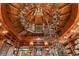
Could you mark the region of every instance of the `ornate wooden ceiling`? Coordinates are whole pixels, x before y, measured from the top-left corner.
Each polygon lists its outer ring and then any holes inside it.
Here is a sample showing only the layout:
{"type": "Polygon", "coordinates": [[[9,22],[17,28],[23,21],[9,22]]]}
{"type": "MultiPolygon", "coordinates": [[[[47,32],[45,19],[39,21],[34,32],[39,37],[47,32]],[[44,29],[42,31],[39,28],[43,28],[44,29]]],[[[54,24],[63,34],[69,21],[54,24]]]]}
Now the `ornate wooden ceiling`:
{"type": "MultiPolygon", "coordinates": [[[[55,32],[60,36],[66,31],[67,31],[70,26],[72,25],[75,20],[76,16],[78,9],[77,11],[78,5],[79,4],[66,4],[62,3],[50,4],[46,4],[38,3],[40,4],[36,3],[38,4],[28,3],[26,4],[22,3],[24,4],[20,3],[22,4],[16,3],[18,4],[14,3],[11,4],[9,3],[5,4],[1,4],[2,8],[1,6],[1,14],[4,22],[7,26],[7,29],[13,33],[14,33],[15,36],[20,38],[19,40],[22,42],[26,42],[31,41],[34,39],[32,38],[39,37],[43,37],[44,35],[45,34],[41,33],[34,32],[36,31],[33,32],[33,30],[30,30],[33,29],[34,27],[36,28],[40,31],[41,29],[41,32],[42,32],[43,26],[43,25],[47,25],[47,20],[50,25],[51,25],[52,29],[51,30],[54,28],[54,33],[55,32]],[[27,24],[28,25],[31,24],[30,28],[32,28],[30,29],[28,28],[27,24]],[[54,22],[54,17],[56,20],[56,18],[59,20],[55,21],[54,22]],[[55,22],[56,26],[56,27],[53,25],[55,22]],[[59,16],[54,16],[57,15],[59,16]],[[37,27],[34,26],[36,25],[37,27]],[[75,8],[75,12],[74,10],[75,8]],[[21,20],[22,19],[24,20],[21,20]],[[31,38],[33,39],[30,39],[31,38]]],[[[53,34],[53,31],[51,31],[52,32],[53,34]]]]}

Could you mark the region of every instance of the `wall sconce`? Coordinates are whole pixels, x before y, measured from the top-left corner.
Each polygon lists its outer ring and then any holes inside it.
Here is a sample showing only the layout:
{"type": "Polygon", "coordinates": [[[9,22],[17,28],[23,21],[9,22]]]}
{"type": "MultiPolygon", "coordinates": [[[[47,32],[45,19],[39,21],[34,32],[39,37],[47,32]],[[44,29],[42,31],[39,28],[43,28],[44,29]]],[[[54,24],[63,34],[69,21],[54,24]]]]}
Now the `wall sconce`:
{"type": "Polygon", "coordinates": [[[7,34],[9,32],[7,30],[3,30],[2,32],[3,34],[7,34]]]}
{"type": "Polygon", "coordinates": [[[72,28],[71,32],[74,33],[77,31],[73,29],[72,28]]]}
{"type": "Polygon", "coordinates": [[[64,36],[65,39],[67,39],[67,36],[64,36]]]}
{"type": "Polygon", "coordinates": [[[79,22],[76,24],[79,25],[79,22]]]}
{"type": "Polygon", "coordinates": [[[2,24],[0,21],[0,26],[1,28],[2,24]]]}
{"type": "Polygon", "coordinates": [[[34,43],[32,42],[30,42],[30,44],[32,47],[34,43]]]}
{"type": "Polygon", "coordinates": [[[48,41],[44,42],[45,46],[48,46],[48,42],[46,42],[48,41]]]}

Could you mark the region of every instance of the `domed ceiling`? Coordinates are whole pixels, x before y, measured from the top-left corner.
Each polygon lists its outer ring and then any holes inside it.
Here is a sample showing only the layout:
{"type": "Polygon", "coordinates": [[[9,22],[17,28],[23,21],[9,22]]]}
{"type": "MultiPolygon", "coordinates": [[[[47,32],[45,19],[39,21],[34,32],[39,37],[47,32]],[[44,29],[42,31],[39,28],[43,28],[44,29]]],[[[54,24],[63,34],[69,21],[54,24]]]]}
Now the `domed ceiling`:
{"type": "Polygon", "coordinates": [[[72,25],[75,20],[75,19],[77,12],[77,4],[72,4],[56,3],[52,4],[54,3],[25,3],[27,4],[23,3],[9,3],[7,4],[2,4],[1,7],[2,5],[1,10],[3,19],[9,30],[21,38],[21,41],[28,41],[28,40],[33,38],[31,37],[42,37],[44,36],[44,32],[47,32],[49,30],[53,36],[53,33],[55,33],[59,36],[56,37],[59,37],[72,25]],[[45,29],[48,28],[47,30],[45,29]],[[75,12],[74,10],[75,8],[75,12]]]}

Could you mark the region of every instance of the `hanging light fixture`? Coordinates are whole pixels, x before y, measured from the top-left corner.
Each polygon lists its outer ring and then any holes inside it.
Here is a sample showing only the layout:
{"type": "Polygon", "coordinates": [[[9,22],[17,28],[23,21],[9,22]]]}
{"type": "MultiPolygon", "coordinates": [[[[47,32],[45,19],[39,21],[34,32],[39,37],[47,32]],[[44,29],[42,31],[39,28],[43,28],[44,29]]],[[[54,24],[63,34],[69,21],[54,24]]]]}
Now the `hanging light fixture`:
{"type": "MultiPolygon", "coordinates": [[[[54,31],[59,24],[59,21],[60,17],[59,19],[60,15],[58,8],[57,9],[54,3],[53,6],[56,11],[55,15],[53,17],[52,23],[54,28],[53,29],[53,34],[52,34],[50,30],[51,28],[49,27],[51,27],[47,19],[46,18],[47,25],[47,29],[46,27],[44,31],[47,30],[48,32],[43,34],[45,34],[45,39],[53,45],[51,45],[51,49],[50,52],[51,50],[50,55],[57,56],[61,55],[59,56],[64,55],[65,55],[66,51],[65,53],[64,45],[63,47],[60,43],[56,42],[55,42],[51,39],[55,38],[59,37],[58,36],[56,32],[54,32],[54,31]],[[53,37],[51,36],[53,35],[53,37]]],[[[46,42],[46,44],[47,44],[47,43],[46,42]]]]}
{"type": "MultiPolygon", "coordinates": [[[[25,7],[20,9],[20,13],[18,14],[20,18],[20,21],[21,23],[24,26],[24,29],[28,31],[29,30],[30,32],[32,32],[32,33],[44,33],[44,27],[43,26],[44,23],[41,25],[34,24],[34,25],[28,21],[26,20],[26,18],[24,17],[23,10],[26,9],[26,7],[29,7],[29,5],[27,6],[27,3],[25,7]],[[31,25],[31,27],[29,25],[31,25]],[[34,29],[32,30],[32,28],[34,29]],[[34,27],[34,28],[33,27],[34,27]],[[41,29],[40,29],[41,28],[41,29]]],[[[50,16],[52,16],[52,24],[53,24],[53,27],[54,29],[52,29],[53,30],[53,35],[55,35],[56,36],[57,34],[54,34],[55,31],[54,31],[57,27],[59,25],[59,17],[61,16],[59,15],[58,9],[56,9],[56,6],[53,5],[51,4],[47,4],[48,7],[50,7],[57,12],[55,14],[50,16]],[[52,6],[55,7],[55,8],[52,8],[52,6]]],[[[41,4],[38,5],[38,4],[35,4],[37,7],[34,9],[34,12],[31,12],[29,15],[35,15],[37,17],[39,16],[39,17],[43,17],[44,14],[44,12],[47,13],[49,15],[43,8],[41,8],[41,4]]],[[[45,27],[48,27],[48,28],[45,28],[45,31],[47,29],[48,32],[50,32],[51,30],[48,30],[51,29],[52,26],[51,25],[48,21],[48,17],[47,16],[44,17],[45,22],[46,21],[47,25],[44,25],[45,27]]],[[[32,6],[31,7],[32,7],[32,6]]]]}
{"type": "MultiPolygon", "coordinates": [[[[60,24],[60,12],[59,12],[59,9],[55,6],[55,4],[53,4],[51,5],[53,7],[53,10],[55,10],[57,12],[54,15],[51,15],[52,16],[52,22],[49,22],[48,17],[46,15],[44,19],[46,23],[47,24],[43,25],[42,29],[43,29],[44,37],[47,42],[44,43],[45,45],[48,45],[48,43],[50,43],[53,44],[50,46],[51,47],[51,52],[50,55],[58,56],[57,55],[64,55],[62,53],[64,53],[64,47],[59,44],[58,42],[57,43],[53,41],[53,38],[57,38],[58,37],[58,34],[54,31],[57,30],[58,25],[60,24]],[[52,32],[51,32],[51,27],[53,27],[52,32]],[[51,26],[51,23],[53,26],[51,26]]],[[[25,9],[27,7],[25,6],[24,8],[21,9],[21,11],[19,15],[21,19],[20,20],[22,25],[24,26],[25,30],[27,30],[27,28],[25,28],[25,26],[27,25],[27,23],[30,25],[30,23],[29,22],[26,22],[26,20],[22,11],[23,11],[23,9],[25,9]]],[[[44,14],[43,14],[44,9],[38,7],[38,8],[34,9],[35,13],[32,13],[32,15],[35,15],[35,16],[43,16],[44,14]]],[[[35,39],[37,40],[37,43],[39,44],[39,40],[41,40],[40,38],[35,39]]],[[[33,45],[33,42],[30,42],[30,45],[33,45]]],[[[49,15],[46,11],[47,14],[49,15]]],[[[31,23],[32,24],[32,23],[31,23]]],[[[36,24],[35,24],[36,25],[36,24]]],[[[29,26],[28,26],[29,27],[29,26]]],[[[38,32],[38,31],[37,31],[38,32]]],[[[34,33],[35,33],[35,32],[34,33]]]]}

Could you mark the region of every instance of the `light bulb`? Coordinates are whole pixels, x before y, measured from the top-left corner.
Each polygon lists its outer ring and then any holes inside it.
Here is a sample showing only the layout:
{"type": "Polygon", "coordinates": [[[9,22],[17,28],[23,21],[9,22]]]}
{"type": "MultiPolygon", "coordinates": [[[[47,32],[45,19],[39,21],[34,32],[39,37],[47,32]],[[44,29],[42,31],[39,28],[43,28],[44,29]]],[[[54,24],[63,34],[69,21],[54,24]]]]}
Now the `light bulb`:
{"type": "Polygon", "coordinates": [[[2,26],[2,23],[0,21],[0,26],[2,26]]]}
{"type": "Polygon", "coordinates": [[[9,32],[7,30],[3,30],[2,32],[3,34],[7,34],[9,32]]]}
{"type": "Polygon", "coordinates": [[[48,45],[48,42],[44,42],[45,45],[48,45]]]}
{"type": "Polygon", "coordinates": [[[37,38],[36,40],[41,40],[41,38],[37,38]]]}
{"type": "Polygon", "coordinates": [[[64,36],[65,39],[67,39],[67,36],[64,36]]]}
{"type": "Polygon", "coordinates": [[[79,22],[76,24],[79,25],[79,22]]]}
{"type": "Polygon", "coordinates": [[[33,42],[30,42],[30,45],[33,45],[33,42]]]}
{"type": "Polygon", "coordinates": [[[74,30],[72,30],[70,31],[75,33],[77,31],[74,30]]]}

